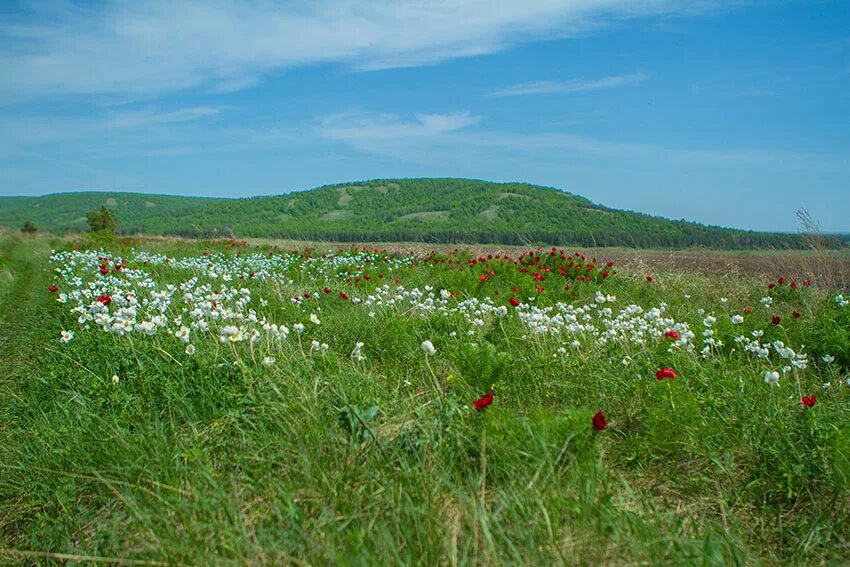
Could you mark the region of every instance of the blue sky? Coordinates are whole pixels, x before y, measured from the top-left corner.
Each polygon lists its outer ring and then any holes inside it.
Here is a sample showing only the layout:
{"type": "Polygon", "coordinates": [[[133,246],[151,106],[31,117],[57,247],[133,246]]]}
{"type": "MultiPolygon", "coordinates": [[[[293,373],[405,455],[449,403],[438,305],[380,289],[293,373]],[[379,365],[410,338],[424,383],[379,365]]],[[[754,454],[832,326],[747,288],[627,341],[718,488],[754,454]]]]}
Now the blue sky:
{"type": "Polygon", "coordinates": [[[715,224],[763,230],[795,230],[797,208],[807,208],[826,231],[850,231],[850,3],[843,1],[580,0],[400,2],[69,2],[0,2],[0,195],[37,195],[61,191],[106,190],[221,196],[276,194],[335,182],[384,177],[456,176],[502,181],[524,181],[557,187],[614,207],[715,224]]]}

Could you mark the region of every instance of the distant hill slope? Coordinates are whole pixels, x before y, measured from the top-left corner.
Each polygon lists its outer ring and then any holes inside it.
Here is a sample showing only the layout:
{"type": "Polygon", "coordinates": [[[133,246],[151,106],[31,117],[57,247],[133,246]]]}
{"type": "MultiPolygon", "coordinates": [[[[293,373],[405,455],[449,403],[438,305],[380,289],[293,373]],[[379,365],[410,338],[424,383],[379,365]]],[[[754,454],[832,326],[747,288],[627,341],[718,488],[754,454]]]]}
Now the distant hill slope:
{"type": "Polygon", "coordinates": [[[224,236],[290,238],[348,241],[410,241],[521,244],[537,242],[559,245],[595,246],[684,247],[701,245],[716,248],[796,248],[805,245],[798,236],[727,229],[607,208],[581,197],[555,189],[520,183],[498,183],[461,179],[399,179],[368,181],[327,186],[278,196],[235,199],[210,199],[123,193],[71,193],[32,198],[14,197],[0,198],[0,225],[16,228],[25,220],[33,220],[40,228],[56,232],[85,229],[85,213],[104,204],[115,208],[121,232],[205,237],[224,236]]]}
{"type": "Polygon", "coordinates": [[[55,232],[82,231],[87,230],[86,215],[89,211],[99,208],[104,205],[114,209],[123,230],[141,223],[183,217],[191,209],[211,202],[214,199],[174,196],[139,194],[133,193],[81,192],[55,194],[38,197],[0,197],[0,225],[10,228],[19,228],[24,221],[29,220],[35,223],[39,229],[55,232]]]}

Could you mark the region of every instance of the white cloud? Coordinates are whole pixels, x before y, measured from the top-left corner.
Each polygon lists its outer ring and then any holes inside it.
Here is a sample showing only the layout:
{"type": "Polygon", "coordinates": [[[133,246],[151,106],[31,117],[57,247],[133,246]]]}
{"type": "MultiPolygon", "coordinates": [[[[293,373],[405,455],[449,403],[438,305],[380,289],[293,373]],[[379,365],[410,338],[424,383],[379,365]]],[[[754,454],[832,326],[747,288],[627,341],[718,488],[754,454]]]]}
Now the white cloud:
{"type": "Polygon", "coordinates": [[[238,90],[254,83],[267,73],[277,69],[320,63],[334,63],[361,70],[432,64],[449,59],[503,51],[518,43],[586,34],[618,20],[658,14],[684,14],[713,8],[723,0],[534,0],[447,0],[431,2],[406,2],[386,0],[320,0],[302,3],[249,3],[195,0],[172,2],[159,0],[150,2],[109,2],[81,6],[52,2],[34,6],[35,14],[0,23],[0,77],[0,97],[10,100],[45,95],[92,93],[150,95],[201,87],[213,90],[238,90]]]}
{"type": "Polygon", "coordinates": [[[439,135],[458,130],[477,122],[478,118],[467,111],[445,114],[417,114],[414,120],[403,120],[396,115],[376,113],[342,113],[325,116],[320,119],[316,131],[320,137],[341,141],[354,142],[372,140],[396,140],[404,138],[433,138],[439,135]]]}
{"type": "Polygon", "coordinates": [[[532,164],[560,163],[610,164],[612,160],[627,160],[639,167],[646,163],[699,167],[728,167],[772,164],[790,168],[814,170],[818,168],[847,168],[846,160],[830,155],[815,155],[783,150],[740,148],[686,148],[640,143],[616,142],[563,132],[537,133],[506,132],[483,127],[471,130],[466,127],[479,122],[479,118],[466,112],[443,115],[418,115],[412,120],[393,115],[363,112],[330,115],[320,119],[314,133],[318,137],[344,143],[360,152],[410,163],[449,166],[478,161],[489,164],[520,159],[532,164]]]}
{"type": "Polygon", "coordinates": [[[635,85],[645,81],[649,76],[643,73],[633,73],[631,74],[609,76],[596,79],[573,79],[562,81],[540,81],[519,83],[494,92],[491,96],[514,96],[540,94],[569,93],[596,91],[635,85]]]}

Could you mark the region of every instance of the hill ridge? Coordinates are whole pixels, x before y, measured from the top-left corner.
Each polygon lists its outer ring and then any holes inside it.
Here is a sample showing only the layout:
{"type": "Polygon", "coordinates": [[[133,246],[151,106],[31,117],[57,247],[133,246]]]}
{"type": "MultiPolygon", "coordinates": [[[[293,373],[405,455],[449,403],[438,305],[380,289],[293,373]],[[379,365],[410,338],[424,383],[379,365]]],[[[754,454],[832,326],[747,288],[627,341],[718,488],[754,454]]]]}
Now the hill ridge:
{"type": "Polygon", "coordinates": [[[115,208],[121,232],[196,237],[261,237],[343,241],[408,241],[516,244],[542,243],[559,245],[659,247],[674,248],[697,246],[732,249],[763,248],[803,248],[806,243],[797,235],[724,228],[611,208],[561,189],[520,182],[501,182],[456,178],[387,178],[337,183],[291,193],[236,198],[182,196],[159,194],[91,191],[53,194],[37,197],[0,197],[0,225],[15,228],[28,219],[43,229],[56,232],[85,230],[85,212],[104,205],[115,208]]]}

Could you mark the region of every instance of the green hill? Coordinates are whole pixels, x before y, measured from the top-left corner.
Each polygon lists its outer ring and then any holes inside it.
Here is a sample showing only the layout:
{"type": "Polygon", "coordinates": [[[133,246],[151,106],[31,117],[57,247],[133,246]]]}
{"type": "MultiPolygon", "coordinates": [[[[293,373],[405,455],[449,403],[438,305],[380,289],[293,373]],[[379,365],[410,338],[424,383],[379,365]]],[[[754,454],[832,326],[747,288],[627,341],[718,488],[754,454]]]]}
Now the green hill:
{"type": "Polygon", "coordinates": [[[19,228],[24,221],[29,220],[35,223],[39,229],[54,232],[84,231],[88,229],[86,218],[87,213],[104,205],[114,210],[124,230],[139,223],[150,223],[159,220],[168,221],[183,217],[193,208],[209,203],[211,199],[174,196],[110,192],[79,192],[54,194],[38,197],[0,197],[0,225],[9,228],[19,228]]]}
{"type": "Polygon", "coordinates": [[[521,244],[536,242],[558,245],[600,246],[671,247],[706,246],[716,248],[802,248],[803,242],[795,235],[732,230],[608,208],[560,190],[521,183],[498,183],[461,179],[398,179],[368,181],[327,186],[278,196],[235,199],[210,199],[123,193],[67,193],[34,198],[12,197],[0,198],[0,225],[16,228],[25,220],[32,220],[42,229],[56,232],[85,230],[85,212],[105,205],[115,208],[121,232],[204,237],[228,236],[314,239],[346,241],[407,241],[521,244]]]}

